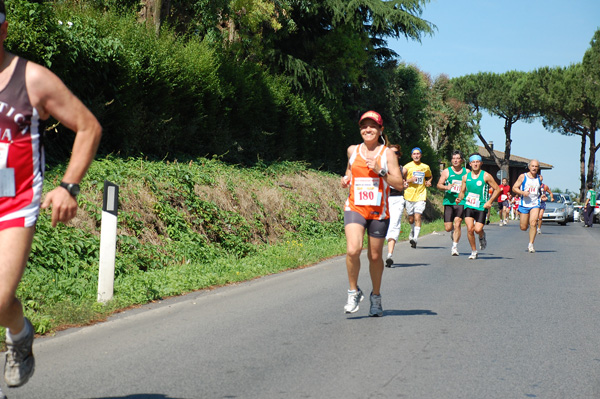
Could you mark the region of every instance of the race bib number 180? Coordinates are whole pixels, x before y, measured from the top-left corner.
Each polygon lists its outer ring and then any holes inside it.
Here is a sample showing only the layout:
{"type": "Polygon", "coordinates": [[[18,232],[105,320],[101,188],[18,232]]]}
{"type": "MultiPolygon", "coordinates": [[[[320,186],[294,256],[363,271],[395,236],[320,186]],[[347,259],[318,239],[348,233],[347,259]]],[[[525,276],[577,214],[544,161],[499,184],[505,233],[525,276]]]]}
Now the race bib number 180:
{"type": "Polygon", "coordinates": [[[361,177],[361,178],[358,177],[354,179],[354,201],[355,205],[360,206],[376,206],[380,204],[381,200],[379,191],[379,187],[380,179],[378,178],[361,177]]]}

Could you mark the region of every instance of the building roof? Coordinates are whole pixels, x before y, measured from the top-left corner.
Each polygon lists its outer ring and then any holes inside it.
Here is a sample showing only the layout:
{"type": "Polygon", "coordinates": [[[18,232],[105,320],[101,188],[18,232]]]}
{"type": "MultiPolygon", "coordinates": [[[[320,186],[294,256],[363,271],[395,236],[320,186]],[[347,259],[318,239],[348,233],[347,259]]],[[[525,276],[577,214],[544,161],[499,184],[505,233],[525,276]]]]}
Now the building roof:
{"type": "MultiPolygon", "coordinates": [[[[514,155],[511,154],[509,161],[509,167],[526,167],[531,160],[531,159],[526,158],[514,155]]],[[[484,165],[489,164],[496,165],[495,161],[486,148],[482,146],[478,146],[478,152],[482,157],[484,165]]],[[[540,170],[548,170],[553,169],[553,165],[552,165],[539,161],[540,165],[540,170]]],[[[505,153],[497,150],[493,150],[496,156],[503,159],[505,155],[505,153]]]]}

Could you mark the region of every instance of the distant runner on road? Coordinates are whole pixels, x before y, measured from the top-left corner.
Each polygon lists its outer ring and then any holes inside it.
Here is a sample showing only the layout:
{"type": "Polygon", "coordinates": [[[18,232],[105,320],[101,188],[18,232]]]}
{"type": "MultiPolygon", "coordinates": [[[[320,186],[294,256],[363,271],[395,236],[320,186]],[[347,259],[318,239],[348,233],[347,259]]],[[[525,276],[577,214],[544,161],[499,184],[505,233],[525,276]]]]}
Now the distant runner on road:
{"type": "Polygon", "coordinates": [[[528,253],[535,253],[534,244],[537,232],[536,228],[541,206],[540,199],[541,186],[542,182],[539,173],[539,161],[534,159],[528,163],[529,172],[521,174],[513,186],[513,192],[521,196],[521,199],[518,210],[520,217],[520,228],[523,232],[529,230],[529,234],[528,253]]]}
{"type": "Polygon", "coordinates": [[[360,266],[360,256],[363,248],[364,232],[368,233],[368,249],[369,269],[373,287],[370,297],[371,303],[369,316],[383,316],[380,290],[384,266],[382,256],[383,247],[389,223],[389,186],[402,187],[404,183],[396,154],[385,146],[384,130],[382,117],[376,111],[368,111],[358,120],[363,143],[350,146],[347,151],[348,161],[346,173],[341,179],[342,188],[350,188],[344,211],[344,220],[347,243],[346,263],[349,282],[348,298],[344,309],[344,313],[355,313],[359,308],[359,304],[364,296],[358,285],[360,266]]]}
{"type": "Polygon", "coordinates": [[[498,200],[498,207],[501,219],[498,226],[506,226],[508,223],[509,213],[511,206],[511,197],[510,193],[511,189],[506,178],[502,178],[502,184],[499,185],[501,191],[498,200]]]}
{"type": "Polygon", "coordinates": [[[484,250],[487,246],[487,241],[484,229],[486,218],[486,213],[489,211],[500,192],[500,188],[492,176],[481,169],[482,163],[482,158],[479,154],[475,153],[470,155],[469,160],[471,168],[471,172],[467,173],[463,178],[463,184],[460,193],[456,199],[456,205],[465,200],[465,222],[467,226],[467,233],[472,252],[468,259],[477,259],[478,255],[475,239],[475,232],[479,237],[480,250],[484,250]],[[492,195],[488,199],[488,186],[493,189],[492,195]]]}
{"type": "Polygon", "coordinates": [[[464,216],[464,208],[465,202],[464,200],[457,204],[456,200],[461,190],[463,182],[463,177],[470,171],[462,165],[464,160],[461,151],[456,150],[452,152],[451,167],[442,171],[437,186],[438,189],[445,191],[443,200],[444,212],[444,226],[446,232],[451,232],[452,241],[451,256],[458,256],[459,252],[457,246],[461,236],[461,226],[464,216]]]}
{"type": "Polygon", "coordinates": [[[412,161],[404,166],[407,171],[407,175],[404,194],[405,200],[405,205],[411,229],[409,236],[409,241],[412,248],[416,248],[419,235],[422,223],[422,214],[426,208],[427,187],[431,187],[433,177],[430,169],[428,165],[421,162],[422,152],[419,147],[415,147],[411,152],[412,161]]]}

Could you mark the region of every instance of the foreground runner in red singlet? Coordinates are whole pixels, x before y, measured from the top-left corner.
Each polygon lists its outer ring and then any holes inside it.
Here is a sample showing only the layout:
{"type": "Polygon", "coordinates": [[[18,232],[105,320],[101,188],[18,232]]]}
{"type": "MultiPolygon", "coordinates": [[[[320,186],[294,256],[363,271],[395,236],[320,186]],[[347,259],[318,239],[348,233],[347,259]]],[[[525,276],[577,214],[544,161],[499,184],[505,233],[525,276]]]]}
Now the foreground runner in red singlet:
{"type": "Polygon", "coordinates": [[[345,232],[347,240],[347,250],[346,261],[349,284],[347,303],[344,308],[345,313],[353,313],[358,310],[363,294],[358,285],[358,279],[360,268],[360,256],[363,248],[364,232],[368,233],[368,256],[372,283],[371,304],[369,316],[383,316],[380,289],[384,267],[382,253],[384,243],[389,224],[389,186],[403,187],[403,179],[396,154],[385,146],[383,119],[377,112],[369,111],[362,115],[359,121],[360,133],[363,140],[363,144],[350,146],[347,151],[349,161],[345,175],[341,179],[342,188],[349,188],[349,196],[345,204],[344,213],[345,232]]]}
{"type": "Polygon", "coordinates": [[[23,274],[29,255],[41,201],[44,163],[43,150],[40,140],[41,133],[40,122],[52,116],[62,124],[76,133],[70,161],[60,186],[47,193],[41,208],[52,207],[52,225],[72,219],[76,215],[78,186],[94,157],[101,135],[101,127],[89,110],[74,96],[57,76],[44,67],[6,52],[4,46],[8,31],[4,1],[0,0],[0,252],[0,325],[6,328],[6,355],[4,377],[8,387],[18,387],[27,382],[34,370],[34,359],[32,351],[34,329],[31,323],[24,317],[22,305],[16,297],[17,288],[23,274]]]}

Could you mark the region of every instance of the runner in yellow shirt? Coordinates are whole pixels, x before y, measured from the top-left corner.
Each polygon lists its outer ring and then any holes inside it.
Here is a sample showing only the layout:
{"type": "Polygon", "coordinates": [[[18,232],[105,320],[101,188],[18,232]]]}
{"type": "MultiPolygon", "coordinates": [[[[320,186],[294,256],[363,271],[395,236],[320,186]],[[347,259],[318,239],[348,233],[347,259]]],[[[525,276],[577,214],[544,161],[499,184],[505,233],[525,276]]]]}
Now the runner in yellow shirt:
{"type": "Polygon", "coordinates": [[[421,216],[425,209],[427,193],[426,187],[431,187],[433,177],[429,166],[421,162],[422,152],[419,147],[415,147],[411,152],[412,161],[404,166],[407,171],[407,177],[405,181],[405,189],[404,191],[405,205],[411,229],[409,236],[409,241],[412,248],[416,248],[422,222],[421,216]]]}

